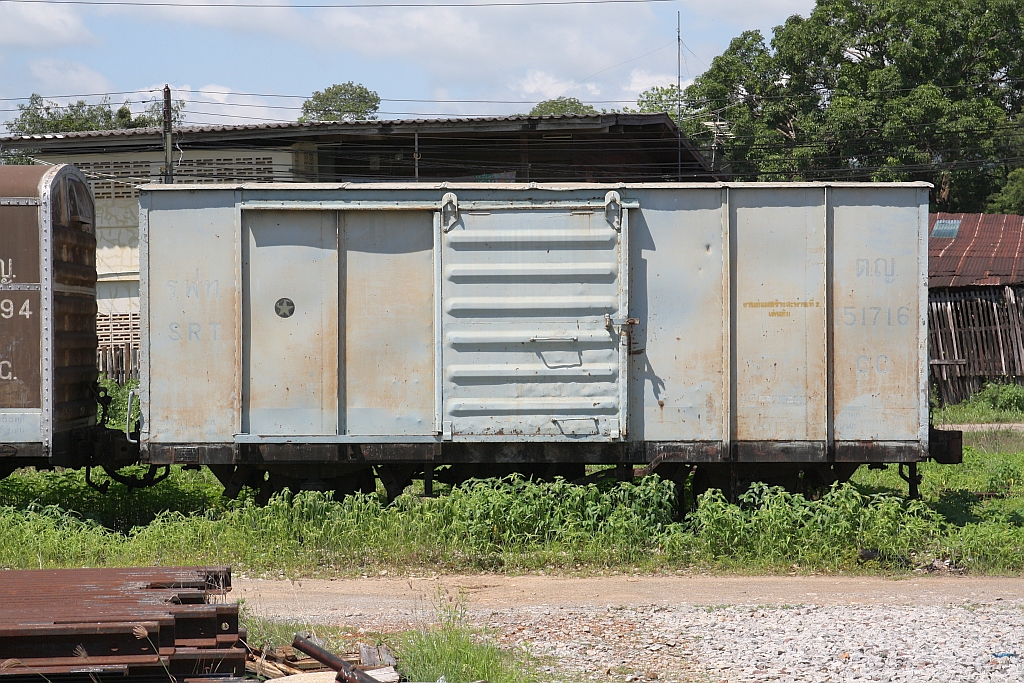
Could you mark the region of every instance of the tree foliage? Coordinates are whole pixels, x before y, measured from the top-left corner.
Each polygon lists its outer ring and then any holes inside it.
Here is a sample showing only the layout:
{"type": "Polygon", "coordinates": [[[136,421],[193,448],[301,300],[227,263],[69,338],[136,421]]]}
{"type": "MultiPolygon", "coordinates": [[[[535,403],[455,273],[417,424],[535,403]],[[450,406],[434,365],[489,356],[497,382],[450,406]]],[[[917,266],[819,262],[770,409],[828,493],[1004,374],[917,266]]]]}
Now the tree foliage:
{"type": "MultiPolygon", "coordinates": [[[[819,0],[808,18],[793,16],[775,29],[769,42],[757,31],[743,32],[684,93],[681,126],[692,138],[722,147],[736,179],[785,180],[842,179],[888,181],[926,180],[935,183],[934,207],[945,211],[982,211],[1024,149],[1024,130],[1019,122],[1024,111],[1024,4],[1017,0],[819,0]],[[726,122],[730,136],[718,135],[706,123],[726,122]]],[[[650,89],[640,97],[641,111],[674,110],[675,87],[650,89]]]]}
{"type": "Polygon", "coordinates": [[[990,197],[986,211],[990,213],[1013,214],[1024,214],[1024,168],[1017,168],[1008,174],[1006,182],[1000,190],[990,197]]]}
{"type": "Polygon", "coordinates": [[[534,106],[530,112],[529,116],[562,115],[568,114],[585,115],[591,115],[597,113],[596,109],[590,105],[584,103],[578,99],[573,97],[569,97],[559,96],[559,97],[543,101],[534,106]]]}
{"type": "MultiPolygon", "coordinates": [[[[38,94],[33,94],[28,103],[18,105],[19,114],[7,124],[8,131],[16,135],[47,134],[69,132],[157,127],[163,126],[162,102],[151,102],[142,113],[132,114],[131,102],[126,101],[115,110],[107,97],[100,104],[89,104],[82,100],[63,106],[55,102],[46,100],[38,94]]],[[[185,101],[178,100],[172,104],[172,118],[174,125],[180,125],[184,120],[185,101]]]]}
{"type": "Polygon", "coordinates": [[[316,91],[303,104],[299,122],[319,122],[369,120],[376,119],[381,99],[378,94],[362,85],[350,81],[346,83],[333,85],[322,91],[316,91]]]}

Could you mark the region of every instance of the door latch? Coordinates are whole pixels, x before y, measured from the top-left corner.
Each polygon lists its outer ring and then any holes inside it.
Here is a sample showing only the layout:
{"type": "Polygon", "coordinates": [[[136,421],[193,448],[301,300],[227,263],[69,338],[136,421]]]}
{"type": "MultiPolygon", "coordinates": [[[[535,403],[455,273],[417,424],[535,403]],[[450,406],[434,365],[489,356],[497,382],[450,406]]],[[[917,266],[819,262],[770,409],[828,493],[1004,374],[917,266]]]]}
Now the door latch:
{"type": "Polygon", "coordinates": [[[639,319],[635,318],[614,318],[609,314],[605,314],[605,327],[614,334],[618,333],[622,345],[628,348],[630,345],[631,331],[633,326],[639,324],[639,319]]]}
{"type": "Polygon", "coordinates": [[[441,217],[441,221],[443,232],[448,233],[459,221],[459,215],[458,200],[456,194],[449,192],[442,196],[441,217]]]}
{"type": "Polygon", "coordinates": [[[622,210],[621,197],[618,192],[613,190],[607,193],[604,200],[606,219],[616,231],[621,231],[622,221],[622,210]]]}

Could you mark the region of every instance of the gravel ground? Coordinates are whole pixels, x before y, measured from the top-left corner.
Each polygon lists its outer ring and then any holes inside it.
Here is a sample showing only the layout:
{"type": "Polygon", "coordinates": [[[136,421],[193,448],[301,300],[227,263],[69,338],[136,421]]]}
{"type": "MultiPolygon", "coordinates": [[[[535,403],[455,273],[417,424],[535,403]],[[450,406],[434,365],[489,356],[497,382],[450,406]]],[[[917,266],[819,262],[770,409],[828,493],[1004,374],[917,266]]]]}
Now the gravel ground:
{"type": "Polygon", "coordinates": [[[504,610],[491,616],[488,624],[500,632],[502,641],[527,647],[535,653],[554,657],[550,674],[599,680],[746,681],[1024,681],[1024,611],[1018,607],[978,606],[920,607],[832,606],[794,607],[674,607],[504,610]]]}
{"type": "Polygon", "coordinates": [[[235,594],[266,617],[351,625],[374,631],[401,631],[433,620],[432,601],[438,590],[466,593],[473,623],[489,626],[503,644],[523,646],[539,656],[551,681],[667,681],[683,683],[810,682],[855,681],[1024,681],[1024,580],[1011,578],[957,577],[922,577],[897,581],[868,577],[609,577],[601,578],[476,576],[429,579],[377,579],[297,582],[239,581],[235,594]]]}

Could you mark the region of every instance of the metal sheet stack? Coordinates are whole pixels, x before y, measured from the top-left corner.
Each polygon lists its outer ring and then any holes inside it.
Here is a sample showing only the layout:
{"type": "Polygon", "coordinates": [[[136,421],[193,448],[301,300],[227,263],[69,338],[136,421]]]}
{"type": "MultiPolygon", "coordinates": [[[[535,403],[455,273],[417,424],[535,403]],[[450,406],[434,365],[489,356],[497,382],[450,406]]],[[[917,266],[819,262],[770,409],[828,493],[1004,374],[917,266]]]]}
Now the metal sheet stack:
{"type": "Polygon", "coordinates": [[[103,675],[127,676],[130,681],[212,682],[231,683],[244,675],[245,633],[239,631],[238,604],[227,604],[224,597],[231,587],[230,567],[202,568],[141,568],[7,571],[0,573],[0,682],[9,683],[46,680],[52,683],[95,682],[103,675]]]}

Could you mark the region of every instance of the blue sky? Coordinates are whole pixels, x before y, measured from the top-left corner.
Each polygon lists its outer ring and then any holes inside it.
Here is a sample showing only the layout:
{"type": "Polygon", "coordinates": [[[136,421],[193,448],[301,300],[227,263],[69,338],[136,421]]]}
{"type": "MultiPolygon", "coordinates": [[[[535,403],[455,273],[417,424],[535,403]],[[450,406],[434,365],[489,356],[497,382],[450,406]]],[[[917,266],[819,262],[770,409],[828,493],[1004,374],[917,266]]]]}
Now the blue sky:
{"type": "MultiPolygon", "coordinates": [[[[271,95],[307,95],[330,84],[352,80],[366,85],[387,99],[454,100],[503,100],[511,103],[382,102],[380,118],[461,115],[503,115],[527,112],[536,101],[565,94],[606,108],[622,106],[652,85],[674,83],[676,68],[675,34],[677,10],[682,12],[682,38],[692,52],[684,52],[683,81],[698,74],[744,29],[760,29],[766,33],[793,13],[808,14],[814,0],[716,1],[682,0],[647,4],[506,8],[301,9],[188,7],[172,8],[116,7],[0,3],[0,110],[0,121],[12,118],[17,99],[35,92],[50,96],[129,91],[135,103],[156,95],[149,90],[170,82],[177,96],[187,100],[186,117],[190,123],[242,123],[260,120],[295,120],[301,101],[271,95]]],[[[113,95],[118,104],[126,95],[113,95]]]]}

